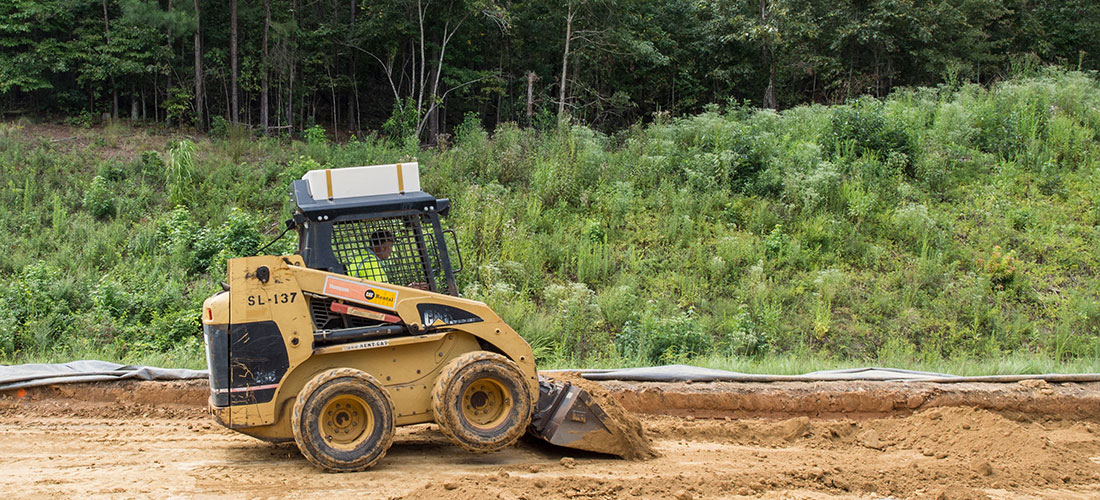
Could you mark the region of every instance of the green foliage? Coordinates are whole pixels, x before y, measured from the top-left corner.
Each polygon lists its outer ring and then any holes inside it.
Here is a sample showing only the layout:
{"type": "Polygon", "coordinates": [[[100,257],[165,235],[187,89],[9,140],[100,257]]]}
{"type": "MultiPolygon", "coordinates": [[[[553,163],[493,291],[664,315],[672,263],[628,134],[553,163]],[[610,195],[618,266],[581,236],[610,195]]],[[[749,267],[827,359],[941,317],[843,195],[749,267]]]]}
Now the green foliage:
{"type": "Polygon", "coordinates": [[[194,95],[192,90],[178,87],[174,87],[168,91],[168,95],[162,104],[165,111],[168,122],[176,124],[194,124],[197,119],[195,114],[193,105],[194,95]]]}
{"type": "Polygon", "coordinates": [[[1001,289],[1013,285],[1020,279],[1021,275],[1019,271],[1020,263],[1015,255],[1015,251],[1003,252],[1000,246],[994,246],[988,257],[978,257],[977,264],[987,273],[991,283],[995,287],[1001,289]]]}
{"type": "Polygon", "coordinates": [[[382,123],[381,128],[382,132],[388,136],[397,139],[403,139],[411,137],[415,137],[419,114],[415,101],[410,97],[403,100],[399,100],[394,103],[391,115],[382,123]]]}
{"type": "MultiPolygon", "coordinates": [[[[216,115],[211,118],[208,133],[209,137],[213,139],[225,139],[229,137],[229,132],[230,122],[220,115],[216,115]]],[[[309,130],[306,131],[308,134],[309,130]]]]}
{"type": "Polygon", "coordinates": [[[196,179],[195,164],[195,144],[189,140],[183,140],[169,149],[167,162],[165,162],[167,173],[166,178],[169,201],[170,205],[187,205],[191,200],[196,179]]]}
{"type": "Polygon", "coordinates": [[[78,114],[68,117],[65,121],[67,125],[87,129],[91,127],[93,123],[93,119],[92,114],[85,109],[78,114]]]}
{"type": "Polygon", "coordinates": [[[175,264],[179,264],[191,274],[199,274],[208,271],[215,274],[223,273],[225,261],[230,258],[253,255],[262,243],[263,237],[258,229],[260,221],[257,217],[235,208],[230,211],[225,222],[216,227],[203,227],[195,221],[191,213],[186,207],[179,206],[155,220],[156,239],[163,254],[172,256],[175,264]]]}
{"type": "Polygon", "coordinates": [[[714,342],[712,338],[703,332],[697,317],[692,310],[685,311],[666,316],[651,310],[639,322],[629,321],[624,325],[622,333],[616,337],[616,343],[624,357],[639,359],[644,363],[666,364],[687,361],[710,351],[714,342]]]}
{"type": "Polygon", "coordinates": [[[308,144],[324,144],[327,140],[326,133],[323,127],[316,124],[303,131],[303,137],[308,144]]]}
{"type": "MultiPolygon", "coordinates": [[[[899,365],[965,368],[968,360],[1011,359],[1006,369],[1039,370],[1044,359],[1073,364],[1100,357],[1099,255],[1100,194],[1099,178],[1100,84],[1093,75],[1038,68],[1032,77],[1007,80],[988,89],[962,83],[950,88],[910,89],[883,99],[769,112],[737,104],[689,117],[664,117],[611,136],[567,121],[542,132],[509,124],[489,134],[471,113],[452,147],[424,149],[400,140],[369,135],[344,144],[244,140],[237,154],[223,141],[179,141],[141,129],[118,130],[116,136],[149,134],[147,144],[73,152],[37,138],[32,123],[0,140],[0,225],[7,250],[0,262],[0,355],[7,361],[94,351],[110,356],[178,355],[190,360],[201,347],[196,321],[199,306],[224,277],[226,258],[251,254],[276,234],[291,211],[286,194],[290,181],[313,169],[404,161],[417,157],[425,190],[454,203],[445,224],[455,229],[466,270],[457,276],[463,296],[486,302],[531,343],[540,366],[604,366],[688,361],[730,368],[752,365],[785,371],[809,366],[788,361],[801,358],[832,365],[873,360],[899,365]]],[[[293,252],[297,245],[290,236],[267,252],[293,252]]]]}
{"type": "Polygon", "coordinates": [[[602,315],[594,292],[582,283],[569,283],[564,285],[554,284],[546,288],[544,297],[547,308],[553,318],[553,326],[556,333],[556,343],[553,348],[581,359],[597,359],[608,356],[611,350],[611,340],[602,322],[602,315]]]}
{"type": "Polygon", "coordinates": [[[98,218],[108,218],[114,216],[116,211],[116,201],[107,178],[98,175],[94,177],[90,186],[86,192],[83,199],[83,204],[92,215],[98,218]]]}
{"type": "Polygon", "coordinates": [[[28,266],[8,284],[0,289],[4,304],[0,311],[0,351],[4,353],[13,353],[26,350],[39,351],[49,350],[61,339],[77,332],[77,325],[73,324],[72,305],[80,303],[80,295],[70,279],[66,279],[59,270],[39,262],[28,266]]]}
{"type": "Polygon", "coordinates": [[[866,97],[846,105],[835,107],[831,113],[831,126],[824,144],[828,150],[833,151],[837,154],[862,155],[873,151],[883,157],[900,154],[909,154],[910,150],[909,139],[899,124],[891,122],[885,112],[885,107],[882,101],[866,97]]]}

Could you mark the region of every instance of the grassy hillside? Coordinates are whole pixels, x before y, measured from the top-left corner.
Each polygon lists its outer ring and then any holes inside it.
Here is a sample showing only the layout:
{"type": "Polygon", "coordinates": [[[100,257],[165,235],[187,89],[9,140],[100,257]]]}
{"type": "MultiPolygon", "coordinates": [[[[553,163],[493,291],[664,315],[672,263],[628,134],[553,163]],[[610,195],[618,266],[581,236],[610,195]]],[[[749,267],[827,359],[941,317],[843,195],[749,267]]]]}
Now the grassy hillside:
{"type": "MultiPolygon", "coordinates": [[[[488,302],[531,343],[544,365],[600,366],[688,361],[733,368],[771,367],[780,371],[874,361],[909,366],[942,366],[965,372],[982,361],[1012,359],[1008,369],[1092,369],[1100,354],[1100,147],[1100,85],[1093,75],[1053,71],[993,86],[904,90],[882,101],[865,98],[840,107],[808,106],[777,113],[729,104],[695,116],[657,121],[609,136],[569,124],[543,131],[506,125],[489,134],[469,119],[445,148],[427,151],[373,137],[329,145],[315,132],[307,142],[233,136],[214,140],[116,124],[100,129],[76,129],[22,122],[0,124],[0,356],[9,362],[91,356],[201,366],[198,305],[217,288],[227,257],[250,254],[275,235],[290,212],[286,186],[308,169],[420,159],[424,189],[455,204],[447,224],[458,231],[466,269],[459,278],[463,295],[488,302]]],[[[290,252],[297,243],[289,236],[273,248],[290,252]]]]}

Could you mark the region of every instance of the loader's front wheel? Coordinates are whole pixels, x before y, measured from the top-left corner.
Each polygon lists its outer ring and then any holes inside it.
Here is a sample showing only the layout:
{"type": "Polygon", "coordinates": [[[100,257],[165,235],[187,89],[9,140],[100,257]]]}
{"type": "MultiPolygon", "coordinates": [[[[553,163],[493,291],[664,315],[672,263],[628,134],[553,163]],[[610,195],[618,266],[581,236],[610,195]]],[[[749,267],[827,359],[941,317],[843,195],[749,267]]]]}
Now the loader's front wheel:
{"type": "Polygon", "coordinates": [[[360,370],[342,368],[327,371],[315,376],[299,393],[293,409],[292,426],[297,445],[307,460],[327,472],[350,472],[364,470],[379,461],[391,445],[394,434],[394,405],[387,392],[374,377],[360,370]]]}
{"type": "Polygon", "coordinates": [[[512,444],[524,433],[530,421],[532,409],[531,396],[521,371],[514,362],[499,354],[483,351],[478,351],[459,356],[446,365],[437,379],[433,390],[432,405],[436,421],[445,435],[456,444],[470,451],[481,453],[496,451],[512,444]]]}

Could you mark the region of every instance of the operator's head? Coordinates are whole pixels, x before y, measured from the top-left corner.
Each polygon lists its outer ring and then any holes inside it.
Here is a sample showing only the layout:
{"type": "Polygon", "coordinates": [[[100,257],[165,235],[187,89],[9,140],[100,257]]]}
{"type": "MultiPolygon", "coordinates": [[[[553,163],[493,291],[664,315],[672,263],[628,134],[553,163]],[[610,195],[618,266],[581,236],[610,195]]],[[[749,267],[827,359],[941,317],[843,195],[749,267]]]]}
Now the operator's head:
{"type": "Polygon", "coordinates": [[[377,257],[381,259],[387,259],[391,256],[395,239],[394,235],[390,230],[381,229],[373,232],[370,236],[370,247],[377,257]]]}

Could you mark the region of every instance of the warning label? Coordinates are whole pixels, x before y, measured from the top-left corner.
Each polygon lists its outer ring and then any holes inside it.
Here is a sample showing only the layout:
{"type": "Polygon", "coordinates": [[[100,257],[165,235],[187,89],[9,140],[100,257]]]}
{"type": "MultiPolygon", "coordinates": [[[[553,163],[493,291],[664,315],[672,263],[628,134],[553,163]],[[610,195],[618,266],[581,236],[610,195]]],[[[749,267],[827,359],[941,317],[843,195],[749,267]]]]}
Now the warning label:
{"type": "Polygon", "coordinates": [[[325,295],[342,298],[354,302],[374,305],[393,310],[399,293],[395,290],[369,285],[358,282],[336,278],[330,276],[326,278],[323,291],[325,295]]]}

